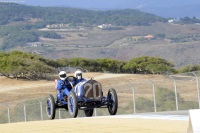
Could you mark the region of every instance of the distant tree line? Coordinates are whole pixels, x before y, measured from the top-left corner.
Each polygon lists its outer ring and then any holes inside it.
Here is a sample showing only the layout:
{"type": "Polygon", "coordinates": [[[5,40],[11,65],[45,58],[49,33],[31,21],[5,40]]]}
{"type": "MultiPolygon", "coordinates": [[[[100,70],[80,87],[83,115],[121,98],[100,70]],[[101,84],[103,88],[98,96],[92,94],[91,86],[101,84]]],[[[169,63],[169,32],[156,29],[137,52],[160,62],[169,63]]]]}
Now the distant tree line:
{"type": "Polygon", "coordinates": [[[148,25],[154,22],[162,22],[167,21],[166,19],[155,15],[141,12],[142,11],[132,9],[118,10],[101,11],[89,10],[72,8],[56,7],[43,7],[29,6],[12,3],[0,3],[0,24],[3,25],[13,22],[21,22],[29,20],[35,18],[39,19],[41,21],[45,22],[45,25],[50,24],[59,24],[63,23],[75,25],[86,25],[84,26],[96,25],[105,23],[109,23],[115,25],[121,25],[125,26],[130,25],[148,25]]]}
{"type": "Polygon", "coordinates": [[[178,43],[187,42],[196,41],[200,41],[200,34],[196,33],[197,34],[193,34],[182,36],[178,36],[169,38],[171,41],[171,43],[178,43]]]}
{"type": "Polygon", "coordinates": [[[126,62],[124,61],[120,61],[113,59],[106,58],[96,59],[91,59],[77,58],[65,59],[67,58],[58,59],[57,61],[60,65],[64,66],[68,66],[81,67],[85,69],[86,70],[94,72],[102,72],[121,73],[125,73],[144,74],[163,74],[167,72],[169,73],[173,73],[177,71],[173,68],[174,65],[170,63],[166,60],[160,58],[144,56],[143,57],[135,58],[130,60],[126,62]]]}
{"type": "Polygon", "coordinates": [[[200,19],[195,17],[192,17],[192,18],[185,16],[187,17],[181,18],[179,23],[184,24],[191,24],[200,23],[200,19]]]}
{"type": "Polygon", "coordinates": [[[38,55],[33,54],[19,51],[13,51],[9,53],[7,52],[0,52],[0,71],[1,75],[21,78],[38,79],[43,78],[43,75],[46,74],[53,73],[57,73],[57,68],[60,67],[68,66],[75,67],[80,67],[84,70],[86,70],[90,72],[101,72],[122,73],[145,74],[167,74],[181,72],[195,71],[200,70],[200,66],[195,66],[191,67],[187,66],[182,68],[179,70],[173,69],[174,65],[166,60],[161,58],[144,56],[142,57],[134,58],[128,61],[122,61],[111,59],[104,58],[98,59],[71,58],[69,59],[64,58],[55,60],[47,59],[44,58],[38,55]]]}

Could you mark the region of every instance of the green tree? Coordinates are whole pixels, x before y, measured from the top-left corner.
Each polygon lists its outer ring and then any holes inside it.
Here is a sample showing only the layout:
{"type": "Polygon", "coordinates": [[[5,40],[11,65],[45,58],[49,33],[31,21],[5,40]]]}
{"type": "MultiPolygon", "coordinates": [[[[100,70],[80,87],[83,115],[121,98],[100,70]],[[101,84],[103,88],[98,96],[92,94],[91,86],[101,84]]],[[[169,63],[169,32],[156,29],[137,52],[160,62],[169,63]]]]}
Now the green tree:
{"type": "Polygon", "coordinates": [[[167,72],[169,73],[170,72],[174,72],[172,73],[176,72],[174,68],[173,67],[174,65],[166,60],[165,59],[153,57],[143,56],[144,57],[140,57],[132,59],[126,63],[123,67],[124,70],[127,71],[128,71],[132,73],[139,73],[156,74],[163,74],[167,72]]]}
{"type": "Polygon", "coordinates": [[[6,53],[4,52],[0,54],[0,71],[3,75],[8,76],[12,75],[14,77],[19,77],[23,75],[25,77],[29,77],[32,79],[41,78],[41,74],[42,75],[46,73],[50,73],[53,71],[55,71],[55,68],[49,65],[51,61],[49,60],[47,60],[37,55],[29,54],[31,53],[26,53],[19,51],[13,51],[10,53],[6,53]]]}
{"type": "Polygon", "coordinates": [[[200,65],[192,65],[194,66],[190,65],[187,65],[183,67],[178,69],[177,71],[180,73],[184,73],[189,72],[196,71],[200,70],[200,65]]]}
{"type": "Polygon", "coordinates": [[[98,65],[99,70],[104,71],[114,72],[114,73],[122,71],[121,70],[122,65],[123,67],[123,62],[112,59],[104,58],[102,59],[98,59],[96,60],[98,65]]]}

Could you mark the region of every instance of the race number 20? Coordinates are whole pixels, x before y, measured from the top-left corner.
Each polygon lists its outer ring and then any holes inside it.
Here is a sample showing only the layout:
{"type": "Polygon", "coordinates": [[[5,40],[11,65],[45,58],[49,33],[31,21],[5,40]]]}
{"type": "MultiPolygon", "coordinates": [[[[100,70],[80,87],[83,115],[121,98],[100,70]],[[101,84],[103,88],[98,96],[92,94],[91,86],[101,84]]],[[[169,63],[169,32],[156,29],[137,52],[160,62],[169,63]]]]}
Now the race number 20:
{"type": "Polygon", "coordinates": [[[101,84],[97,82],[92,83],[88,82],[89,83],[85,83],[84,86],[85,93],[85,97],[95,99],[100,99],[102,94],[100,93],[102,93],[101,84]]]}

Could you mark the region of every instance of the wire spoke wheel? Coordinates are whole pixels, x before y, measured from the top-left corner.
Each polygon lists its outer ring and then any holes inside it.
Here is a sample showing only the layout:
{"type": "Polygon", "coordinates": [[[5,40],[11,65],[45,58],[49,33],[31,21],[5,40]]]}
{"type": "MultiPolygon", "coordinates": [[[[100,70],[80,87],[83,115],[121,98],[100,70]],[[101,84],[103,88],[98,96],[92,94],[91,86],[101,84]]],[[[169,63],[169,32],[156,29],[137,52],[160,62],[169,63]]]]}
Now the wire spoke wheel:
{"type": "Polygon", "coordinates": [[[111,115],[115,115],[117,113],[118,105],[118,99],[117,94],[115,90],[116,89],[110,88],[112,89],[109,89],[107,97],[108,101],[108,103],[107,107],[110,114],[111,115]]]}
{"type": "Polygon", "coordinates": [[[46,109],[47,115],[49,119],[54,119],[55,117],[55,109],[56,111],[55,105],[55,101],[53,96],[51,95],[50,94],[47,98],[46,109]]]}
{"type": "Polygon", "coordinates": [[[72,91],[69,93],[68,100],[68,110],[71,117],[73,118],[77,117],[78,113],[78,106],[77,99],[76,95],[74,91],[72,91]]]}

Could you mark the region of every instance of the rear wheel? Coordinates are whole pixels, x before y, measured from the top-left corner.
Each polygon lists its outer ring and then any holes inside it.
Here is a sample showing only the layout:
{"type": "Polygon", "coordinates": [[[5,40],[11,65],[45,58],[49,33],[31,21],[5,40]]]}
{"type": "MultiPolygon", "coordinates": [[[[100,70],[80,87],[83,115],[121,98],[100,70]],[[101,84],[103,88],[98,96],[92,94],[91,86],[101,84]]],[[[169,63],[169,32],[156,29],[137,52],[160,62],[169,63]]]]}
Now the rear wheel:
{"type": "Polygon", "coordinates": [[[56,109],[54,97],[51,95],[50,94],[47,98],[46,110],[48,118],[50,119],[54,119],[55,117],[55,111],[56,109]]]}
{"type": "Polygon", "coordinates": [[[87,117],[92,117],[94,109],[86,109],[88,110],[84,110],[86,118],[87,117]]]}
{"type": "Polygon", "coordinates": [[[107,107],[110,114],[111,115],[115,115],[117,113],[118,105],[118,99],[117,94],[115,90],[116,89],[110,88],[112,89],[109,89],[107,97],[108,101],[108,103],[107,107]]]}
{"type": "Polygon", "coordinates": [[[74,91],[72,91],[69,93],[68,100],[68,110],[70,114],[71,117],[73,118],[77,117],[78,113],[78,106],[77,99],[76,95],[74,91]]]}

